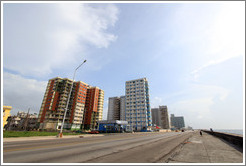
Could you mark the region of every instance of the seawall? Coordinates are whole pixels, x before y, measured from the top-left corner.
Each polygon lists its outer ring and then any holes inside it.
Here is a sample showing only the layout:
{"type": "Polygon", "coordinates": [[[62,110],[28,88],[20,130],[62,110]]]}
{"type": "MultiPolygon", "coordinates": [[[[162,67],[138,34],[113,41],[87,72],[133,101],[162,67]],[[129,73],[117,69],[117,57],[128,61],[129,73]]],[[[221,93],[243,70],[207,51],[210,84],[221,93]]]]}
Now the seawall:
{"type": "Polygon", "coordinates": [[[226,133],[210,131],[206,130],[202,130],[202,131],[214,136],[215,136],[224,140],[237,146],[241,148],[243,148],[243,136],[239,135],[226,133]]]}

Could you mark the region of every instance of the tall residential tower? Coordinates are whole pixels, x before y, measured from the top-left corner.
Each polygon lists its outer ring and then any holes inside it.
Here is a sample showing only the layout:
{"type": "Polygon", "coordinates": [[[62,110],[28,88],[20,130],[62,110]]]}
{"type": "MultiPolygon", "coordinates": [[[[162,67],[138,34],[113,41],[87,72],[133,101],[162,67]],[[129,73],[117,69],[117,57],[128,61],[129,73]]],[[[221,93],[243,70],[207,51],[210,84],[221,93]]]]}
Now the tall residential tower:
{"type": "Polygon", "coordinates": [[[108,113],[107,120],[120,120],[120,98],[118,97],[109,97],[108,102],[108,113]]]}
{"type": "Polygon", "coordinates": [[[109,97],[108,104],[108,109],[107,120],[123,120],[124,122],[125,118],[125,96],[121,96],[119,97],[109,97]]]}
{"type": "Polygon", "coordinates": [[[126,102],[125,109],[125,117],[126,121],[128,121],[129,126],[126,127],[130,128],[129,127],[136,131],[145,130],[147,130],[148,127],[152,126],[152,122],[150,106],[149,95],[149,89],[148,82],[146,78],[143,78],[134,80],[128,81],[126,81],[125,88],[125,98],[126,102]]]}
{"type": "Polygon", "coordinates": [[[159,108],[153,108],[151,109],[152,115],[152,123],[163,129],[170,129],[170,121],[169,117],[168,110],[167,106],[159,106],[159,108]]]}
{"type": "Polygon", "coordinates": [[[60,128],[62,123],[66,107],[67,101],[69,102],[65,120],[64,127],[66,129],[77,130],[83,128],[85,123],[88,126],[92,127],[94,126],[89,124],[95,122],[92,120],[101,120],[102,118],[103,97],[104,97],[103,91],[98,88],[92,87],[85,83],[80,81],[74,82],[70,79],[57,77],[49,80],[48,82],[39,114],[38,121],[40,125],[39,128],[42,129],[51,129],[55,130],[60,128]],[[70,100],[68,101],[68,96],[72,85],[73,85],[70,100]],[[94,93],[94,89],[97,89],[97,95],[91,95],[94,93]],[[93,111],[98,113],[91,116],[93,111]],[[86,111],[86,117],[84,115],[86,111]]]}

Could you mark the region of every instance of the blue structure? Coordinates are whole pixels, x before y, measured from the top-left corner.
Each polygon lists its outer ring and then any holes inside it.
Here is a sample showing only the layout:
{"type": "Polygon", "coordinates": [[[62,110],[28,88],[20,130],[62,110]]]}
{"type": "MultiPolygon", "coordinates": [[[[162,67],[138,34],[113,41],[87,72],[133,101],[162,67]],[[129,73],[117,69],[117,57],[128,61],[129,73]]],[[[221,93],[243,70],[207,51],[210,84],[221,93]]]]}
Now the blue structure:
{"type": "Polygon", "coordinates": [[[98,131],[101,132],[108,133],[123,132],[123,131],[125,127],[128,123],[127,121],[111,120],[102,120],[97,122],[98,124],[98,131]]]}

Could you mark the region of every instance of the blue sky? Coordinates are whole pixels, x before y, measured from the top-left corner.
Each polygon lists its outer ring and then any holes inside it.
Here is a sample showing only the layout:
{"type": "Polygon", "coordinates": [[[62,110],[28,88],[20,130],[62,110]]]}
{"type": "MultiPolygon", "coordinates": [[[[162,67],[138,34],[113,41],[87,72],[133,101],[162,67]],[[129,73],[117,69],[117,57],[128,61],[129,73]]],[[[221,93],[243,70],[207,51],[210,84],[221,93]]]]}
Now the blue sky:
{"type": "Polygon", "coordinates": [[[107,117],[108,97],[124,95],[125,81],[145,77],[149,80],[151,108],[161,105],[168,105],[169,114],[174,114],[178,116],[184,116],[186,125],[196,128],[242,129],[244,125],[244,98],[245,40],[245,15],[244,2],[236,2],[205,3],[119,3],[81,4],[77,3],[69,4],[55,3],[43,4],[19,3],[3,4],[3,101],[4,105],[11,105],[13,109],[12,114],[21,111],[27,111],[29,107],[34,112],[39,112],[47,81],[55,76],[72,78],[74,69],[86,58],[87,62],[77,71],[76,80],[81,80],[93,86],[97,86],[105,91],[104,113],[103,118],[107,117]]]}

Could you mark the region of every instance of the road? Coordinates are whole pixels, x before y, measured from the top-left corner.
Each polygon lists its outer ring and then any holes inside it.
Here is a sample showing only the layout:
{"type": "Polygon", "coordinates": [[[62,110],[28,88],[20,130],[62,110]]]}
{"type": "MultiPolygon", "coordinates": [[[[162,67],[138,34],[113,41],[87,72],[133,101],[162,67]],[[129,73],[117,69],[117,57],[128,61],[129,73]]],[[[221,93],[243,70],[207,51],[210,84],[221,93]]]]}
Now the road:
{"type": "Polygon", "coordinates": [[[3,163],[152,163],[162,161],[166,157],[178,146],[192,136],[193,132],[185,132],[151,133],[130,133],[112,134],[98,137],[70,138],[61,138],[45,140],[35,140],[7,142],[3,142],[3,163]]]}

